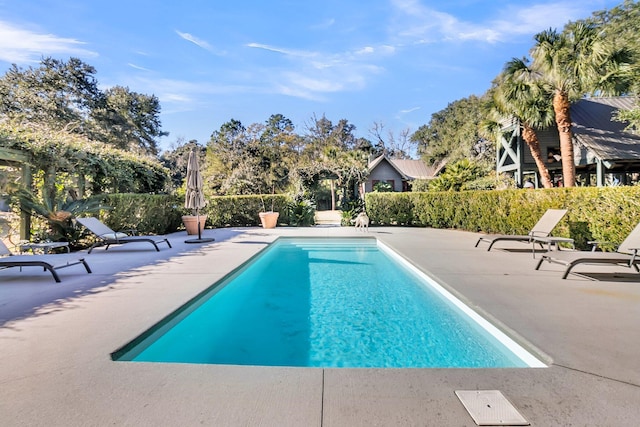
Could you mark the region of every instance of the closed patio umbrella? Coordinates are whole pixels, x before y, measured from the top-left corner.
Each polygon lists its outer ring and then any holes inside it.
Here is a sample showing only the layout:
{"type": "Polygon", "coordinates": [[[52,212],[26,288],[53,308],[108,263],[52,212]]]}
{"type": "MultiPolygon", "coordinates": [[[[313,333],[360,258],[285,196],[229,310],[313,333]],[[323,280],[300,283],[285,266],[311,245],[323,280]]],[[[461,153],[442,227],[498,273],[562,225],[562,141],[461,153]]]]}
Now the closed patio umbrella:
{"type": "Polygon", "coordinates": [[[198,228],[198,238],[184,241],[187,243],[194,243],[209,242],[215,240],[212,238],[202,238],[199,217],[199,210],[206,206],[206,202],[203,191],[203,180],[200,171],[198,159],[198,156],[195,150],[192,150],[189,155],[187,166],[185,202],[185,208],[195,210],[196,214],[196,220],[198,228]]]}

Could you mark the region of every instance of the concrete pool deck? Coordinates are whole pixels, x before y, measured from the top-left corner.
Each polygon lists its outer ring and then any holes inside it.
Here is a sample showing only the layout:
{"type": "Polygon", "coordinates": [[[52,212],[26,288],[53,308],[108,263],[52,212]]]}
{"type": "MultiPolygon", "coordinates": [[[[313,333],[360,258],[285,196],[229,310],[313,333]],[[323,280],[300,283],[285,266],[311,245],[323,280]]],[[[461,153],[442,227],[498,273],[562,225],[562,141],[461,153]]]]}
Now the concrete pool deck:
{"type": "Polygon", "coordinates": [[[200,425],[233,426],[470,426],[476,425],[453,392],[457,390],[500,390],[533,426],[635,426],[640,418],[640,282],[633,271],[618,267],[585,267],[578,270],[590,273],[561,280],[561,266],[546,264],[537,272],[528,246],[512,242],[499,246],[513,250],[473,248],[479,234],[459,231],[409,228],[371,228],[369,233],[400,253],[549,364],[548,368],[500,369],[322,369],[113,362],[108,356],[280,236],[344,236],[363,235],[352,228],[316,227],[264,230],[257,228],[205,230],[217,241],[207,244],[185,244],[186,233],[169,235],[173,248],[156,252],[139,243],[104,249],[97,249],[85,257],[95,273],[87,275],[81,267],[61,269],[62,283],[56,284],[48,273],[35,269],[0,271],[0,424],[4,426],[181,426],[200,425]]]}

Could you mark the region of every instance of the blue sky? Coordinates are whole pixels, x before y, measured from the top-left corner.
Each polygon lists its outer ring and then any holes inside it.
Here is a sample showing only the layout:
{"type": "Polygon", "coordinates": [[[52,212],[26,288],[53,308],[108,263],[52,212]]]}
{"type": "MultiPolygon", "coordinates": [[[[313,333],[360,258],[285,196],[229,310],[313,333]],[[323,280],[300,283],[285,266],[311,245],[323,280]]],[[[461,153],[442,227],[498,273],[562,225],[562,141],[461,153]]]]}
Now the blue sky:
{"type": "Polygon", "coordinates": [[[314,116],[325,116],[335,123],[343,117],[357,127],[356,135],[373,139],[370,132],[375,122],[384,126],[383,134],[415,130],[430,120],[431,115],[455,100],[484,93],[507,60],[528,54],[535,33],[551,27],[561,29],[567,21],[589,17],[593,11],[612,8],[623,1],[601,0],[545,1],[525,0],[450,0],[446,2],[427,0],[305,0],[242,1],[186,0],[178,1],[123,0],[0,0],[0,73],[4,73],[13,62],[23,67],[36,66],[44,55],[66,60],[73,55],[95,67],[100,86],[122,85],[136,92],[155,95],[161,100],[163,129],[171,134],[161,139],[161,149],[168,149],[179,138],[207,143],[211,133],[233,117],[246,125],[265,122],[271,114],[280,113],[292,120],[301,134],[314,116]]]}

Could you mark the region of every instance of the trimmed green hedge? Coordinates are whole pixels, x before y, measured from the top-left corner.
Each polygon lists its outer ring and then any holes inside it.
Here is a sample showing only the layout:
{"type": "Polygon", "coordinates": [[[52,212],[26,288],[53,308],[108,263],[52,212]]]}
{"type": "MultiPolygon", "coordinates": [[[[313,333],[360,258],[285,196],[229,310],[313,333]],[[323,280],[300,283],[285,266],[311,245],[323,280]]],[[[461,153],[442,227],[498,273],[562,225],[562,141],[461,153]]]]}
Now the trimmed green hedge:
{"type": "MultiPolygon", "coordinates": [[[[586,249],[588,240],[608,241],[618,245],[640,220],[640,187],[623,187],[560,188],[543,190],[515,190],[411,193],[367,193],[366,198],[366,209],[373,225],[448,228],[487,233],[526,234],[548,208],[566,208],[570,211],[554,231],[554,235],[574,238],[578,248],[586,249]]],[[[106,204],[113,208],[103,212],[101,218],[115,230],[136,228],[142,233],[164,234],[183,229],[181,215],[192,214],[183,207],[183,200],[175,196],[130,194],[107,195],[106,204]]],[[[265,195],[261,196],[229,196],[209,198],[208,204],[201,212],[208,215],[207,227],[217,227],[260,226],[258,212],[271,209],[272,198],[274,211],[280,212],[279,225],[291,225],[296,220],[288,217],[292,200],[287,195],[265,195]]]]}
{"type": "Polygon", "coordinates": [[[111,208],[101,212],[100,219],[114,230],[136,229],[141,234],[156,234],[161,235],[176,231],[181,225],[180,201],[175,196],[163,195],[135,194],[126,194],[120,193],[106,195],[105,204],[111,208]]]}
{"type": "Polygon", "coordinates": [[[207,225],[215,227],[220,227],[253,226],[260,225],[259,212],[272,210],[272,200],[273,202],[273,210],[280,213],[278,223],[288,225],[289,221],[286,208],[287,204],[291,202],[291,198],[285,195],[273,195],[255,196],[224,196],[208,198],[208,204],[201,212],[208,215],[207,221],[207,225]]]}
{"type": "MultiPolygon", "coordinates": [[[[184,201],[181,197],[165,195],[125,194],[111,194],[106,196],[105,204],[111,208],[103,211],[100,216],[101,220],[115,230],[137,229],[141,234],[165,234],[184,229],[181,219],[182,215],[192,215],[192,211],[184,208],[184,201]]],[[[278,224],[285,225],[291,224],[292,220],[287,214],[291,211],[286,207],[293,201],[288,196],[284,195],[230,196],[207,198],[208,205],[199,212],[208,216],[206,226],[218,228],[223,227],[254,226],[261,225],[258,213],[264,210],[271,210],[273,201],[273,210],[280,213],[278,224]]]]}
{"type": "Polygon", "coordinates": [[[568,208],[568,214],[554,231],[554,235],[574,238],[578,248],[586,249],[588,240],[608,241],[619,245],[640,220],[640,187],[623,187],[560,188],[541,190],[517,190],[408,193],[368,193],[365,197],[367,213],[374,225],[392,225],[458,229],[476,232],[511,234],[526,234],[548,208],[568,208]]]}

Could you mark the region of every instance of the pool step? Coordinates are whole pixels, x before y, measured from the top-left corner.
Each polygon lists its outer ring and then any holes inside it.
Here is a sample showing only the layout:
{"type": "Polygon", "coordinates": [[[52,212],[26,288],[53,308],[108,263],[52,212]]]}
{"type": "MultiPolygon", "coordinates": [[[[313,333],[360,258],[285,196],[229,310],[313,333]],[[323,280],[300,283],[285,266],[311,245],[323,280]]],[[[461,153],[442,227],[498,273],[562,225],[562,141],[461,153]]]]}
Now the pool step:
{"type": "Polygon", "coordinates": [[[330,210],[326,211],[315,211],[315,225],[322,225],[341,226],[341,220],[342,216],[341,211],[337,210],[330,210]]]}

